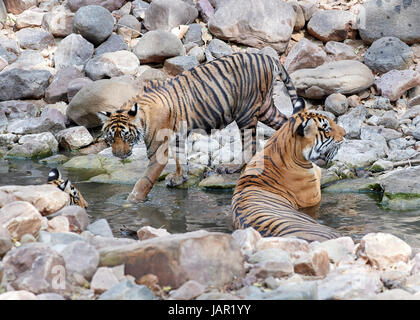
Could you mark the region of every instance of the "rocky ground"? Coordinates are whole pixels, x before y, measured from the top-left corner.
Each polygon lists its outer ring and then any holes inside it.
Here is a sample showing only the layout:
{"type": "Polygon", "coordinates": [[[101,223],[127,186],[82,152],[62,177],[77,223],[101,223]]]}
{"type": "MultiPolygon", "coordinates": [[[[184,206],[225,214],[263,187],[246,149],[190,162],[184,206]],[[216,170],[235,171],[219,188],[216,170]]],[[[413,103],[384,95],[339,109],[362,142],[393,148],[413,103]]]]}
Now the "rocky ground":
{"type": "MultiPolygon", "coordinates": [[[[97,111],[113,111],[136,93],[143,80],[166,79],[206,61],[235,52],[258,52],[279,58],[289,73],[300,95],[306,98],[308,106],[327,114],[347,130],[346,140],[331,166],[323,171],[323,185],[341,180],[327,187],[331,192],[376,190],[383,192],[382,207],[397,210],[419,209],[420,205],[420,155],[420,2],[396,0],[385,1],[271,0],[155,0],[151,1],[99,0],[4,0],[0,4],[0,157],[37,159],[46,164],[94,171],[92,182],[135,184],[147,163],[144,146],[140,144],[125,162],[114,158],[99,137],[97,111]]],[[[237,231],[231,235],[200,231],[177,235],[146,227],[139,230],[139,240],[113,238],[106,220],[99,220],[90,224],[86,211],[77,207],[63,208],[68,198],[53,186],[2,186],[0,190],[0,261],[1,299],[361,299],[403,299],[420,298],[419,251],[390,234],[368,234],[357,244],[347,237],[322,243],[309,243],[294,239],[261,238],[253,230],[237,231]]],[[[234,161],[241,149],[237,125],[233,124],[209,137],[195,134],[188,140],[187,157],[190,169],[190,181],[181,187],[197,184],[202,188],[233,188],[238,175],[202,177],[207,168],[234,161]]],[[[288,116],[293,109],[281,82],[274,87],[275,105],[288,116]]],[[[260,145],[274,132],[261,124],[260,145]]],[[[169,166],[165,174],[174,169],[169,166]]]]}

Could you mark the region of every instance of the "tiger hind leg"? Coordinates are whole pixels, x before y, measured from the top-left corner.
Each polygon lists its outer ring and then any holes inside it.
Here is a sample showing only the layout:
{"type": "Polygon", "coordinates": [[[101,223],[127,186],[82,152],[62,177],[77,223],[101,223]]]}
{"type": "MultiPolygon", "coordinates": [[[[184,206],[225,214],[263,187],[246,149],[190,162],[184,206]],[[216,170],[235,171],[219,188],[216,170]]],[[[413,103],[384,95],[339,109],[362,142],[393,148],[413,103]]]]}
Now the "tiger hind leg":
{"type": "Polygon", "coordinates": [[[181,185],[188,180],[188,175],[184,169],[183,168],[181,162],[181,157],[184,157],[185,145],[180,143],[179,139],[177,137],[176,141],[176,145],[175,148],[171,146],[171,152],[176,163],[176,171],[177,172],[168,174],[165,178],[165,183],[167,187],[175,187],[181,185]]]}

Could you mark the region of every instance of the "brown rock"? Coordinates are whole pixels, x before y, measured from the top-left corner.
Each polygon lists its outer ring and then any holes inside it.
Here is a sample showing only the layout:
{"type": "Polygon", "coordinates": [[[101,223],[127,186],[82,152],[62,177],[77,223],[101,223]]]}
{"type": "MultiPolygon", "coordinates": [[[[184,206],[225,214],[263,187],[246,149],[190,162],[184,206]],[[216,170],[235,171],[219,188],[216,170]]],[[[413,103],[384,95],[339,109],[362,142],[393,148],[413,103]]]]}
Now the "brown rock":
{"type": "Polygon", "coordinates": [[[420,73],[410,70],[391,70],[383,75],[378,79],[374,83],[374,84],[381,95],[387,98],[391,101],[395,101],[408,90],[419,85],[420,85],[420,73]]]}
{"type": "Polygon", "coordinates": [[[410,246],[402,240],[393,235],[384,233],[369,233],[362,238],[356,253],[358,256],[366,260],[369,264],[378,269],[384,269],[389,267],[398,262],[408,262],[411,256],[412,251],[410,246]]]}
{"type": "Polygon", "coordinates": [[[4,4],[6,8],[9,13],[18,14],[22,13],[24,11],[29,8],[33,6],[37,6],[39,1],[40,0],[3,0],[4,4]]]}
{"type": "Polygon", "coordinates": [[[145,240],[154,238],[158,237],[167,236],[171,234],[165,229],[163,228],[154,228],[150,226],[144,226],[137,231],[137,235],[140,241],[141,240],[145,240]]]}
{"type": "Polygon", "coordinates": [[[288,55],[284,63],[284,66],[289,73],[291,73],[298,69],[309,68],[314,68],[319,66],[326,62],[327,56],[324,50],[319,46],[305,38],[302,38],[291,50],[288,55]]]}
{"type": "Polygon", "coordinates": [[[296,260],[294,263],[294,272],[300,274],[311,276],[326,276],[330,270],[329,259],[327,251],[321,249],[317,249],[308,254],[304,255],[296,260]]]}
{"type": "Polygon", "coordinates": [[[243,258],[240,250],[230,235],[226,234],[201,230],[182,234],[178,234],[146,240],[130,245],[104,248],[100,250],[101,261],[100,266],[112,266],[125,263],[125,274],[129,274],[138,279],[149,273],[155,274],[159,279],[160,286],[170,286],[176,289],[188,280],[196,280],[204,285],[211,284],[218,287],[240,278],[244,275],[243,258]],[[221,257],[229,257],[229,259],[221,259],[221,257]]]}
{"type": "Polygon", "coordinates": [[[12,239],[20,240],[21,237],[26,234],[38,235],[42,225],[42,216],[35,207],[31,204],[27,202],[23,201],[14,201],[3,206],[0,210],[0,226],[8,230],[12,239]]]}
{"type": "Polygon", "coordinates": [[[6,186],[0,187],[0,208],[4,207],[7,204],[14,201],[26,201],[30,203],[44,216],[55,212],[66,206],[69,200],[69,195],[55,186],[48,184],[43,185],[14,186],[6,186]]]}
{"type": "Polygon", "coordinates": [[[71,206],[67,206],[53,214],[52,216],[57,217],[61,216],[67,218],[69,225],[70,231],[79,233],[85,230],[86,230],[87,226],[88,226],[89,222],[88,216],[85,209],[79,206],[73,205],[71,206]]]}
{"type": "Polygon", "coordinates": [[[98,268],[94,275],[90,284],[90,288],[97,294],[100,294],[106,291],[111,288],[119,282],[112,270],[113,269],[105,267],[101,267],[99,268],[98,268]]]}
{"type": "Polygon", "coordinates": [[[48,221],[48,226],[47,231],[50,232],[70,232],[70,228],[68,219],[66,217],[62,216],[57,216],[48,221]]]}
{"type": "MultiPolygon", "coordinates": [[[[1,257],[11,249],[13,245],[11,240],[10,238],[10,234],[7,228],[4,228],[0,223],[0,257],[1,257]]],[[[0,284],[1,282],[1,275],[0,277],[0,284]]]]}

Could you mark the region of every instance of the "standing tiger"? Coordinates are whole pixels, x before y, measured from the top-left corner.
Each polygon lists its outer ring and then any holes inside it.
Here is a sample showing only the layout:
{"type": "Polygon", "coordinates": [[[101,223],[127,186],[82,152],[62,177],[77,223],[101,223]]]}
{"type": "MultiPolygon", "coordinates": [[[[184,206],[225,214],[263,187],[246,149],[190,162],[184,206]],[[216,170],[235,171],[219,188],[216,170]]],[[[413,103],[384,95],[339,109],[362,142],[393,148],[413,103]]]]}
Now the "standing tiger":
{"type": "MultiPolygon", "coordinates": [[[[143,88],[141,93],[122,106],[120,110],[113,113],[105,112],[97,113],[104,123],[102,129],[107,143],[112,145],[112,151],[115,156],[125,158],[131,154],[133,145],[142,137],[145,142],[150,163],[144,175],[136,184],[127,200],[134,202],[144,200],[167,163],[169,138],[160,136],[165,130],[176,133],[186,126],[187,134],[193,129],[202,129],[208,134],[214,129],[222,129],[235,120],[241,132],[242,151],[250,149],[245,144],[244,129],[250,129],[252,133],[251,146],[253,156],[256,148],[256,132],[257,122],[260,121],[275,129],[279,129],[288,118],[274,106],[272,95],[274,82],[279,75],[288,92],[294,107],[294,113],[304,109],[304,100],[297,97],[295,89],[288,74],[278,61],[267,55],[243,53],[237,53],[229,56],[225,56],[183,72],[174,78],[163,81],[150,81],[143,88]]],[[[166,183],[169,187],[182,184],[186,179],[177,153],[175,153],[176,173],[167,176],[166,183]]],[[[233,168],[225,167],[225,172],[234,172],[243,168],[243,163],[233,168]]]]}
{"type": "Polygon", "coordinates": [[[345,130],[330,119],[314,112],[304,111],[290,117],[286,124],[269,139],[263,149],[253,157],[244,170],[239,179],[232,199],[232,214],[234,229],[252,227],[258,231],[264,236],[294,236],[309,241],[322,241],[333,238],[338,237],[339,233],[328,227],[320,224],[305,213],[314,212],[319,208],[321,200],[321,175],[319,167],[311,162],[318,159],[331,160],[336,154],[345,134],[345,130]]]}
{"type": "Polygon", "coordinates": [[[57,186],[61,190],[69,194],[69,201],[68,205],[77,205],[83,208],[88,208],[88,203],[83,197],[79,190],[75,188],[71,182],[68,179],[64,181],[61,176],[60,172],[55,168],[49,172],[48,177],[48,183],[57,186]]]}

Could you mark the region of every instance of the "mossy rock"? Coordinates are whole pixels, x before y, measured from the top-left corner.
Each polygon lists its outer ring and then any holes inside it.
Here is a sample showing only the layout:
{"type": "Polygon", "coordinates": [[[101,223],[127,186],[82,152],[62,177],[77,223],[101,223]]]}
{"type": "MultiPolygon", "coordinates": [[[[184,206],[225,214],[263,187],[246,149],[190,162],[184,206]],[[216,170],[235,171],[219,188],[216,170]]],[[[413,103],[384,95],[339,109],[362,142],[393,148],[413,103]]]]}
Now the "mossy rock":
{"type": "Polygon", "coordinates": [[[347,179],[338,181],[338,182],[324,188],[322,192],[341,193],[349,193],[372,192],[376,192],[380,191],[380,186],[376,178],[357,178],[355,179],[347,179]]]}
{"type": "Polygon", "coordinates": [[[405,211],[416,210],[420,208],[420,194],[408,194],[400,193],[394,194],[384,193],[381,204],[384,208],[397,211],[405,211]]]}
{"type": "Polygon", "coordinates": [[[57,154],[46,158],[44,158],[38,161],[40,163],[50,165],[60,165],[68,161],[69,159],[68,157],[62,154],[57,154]]]}

